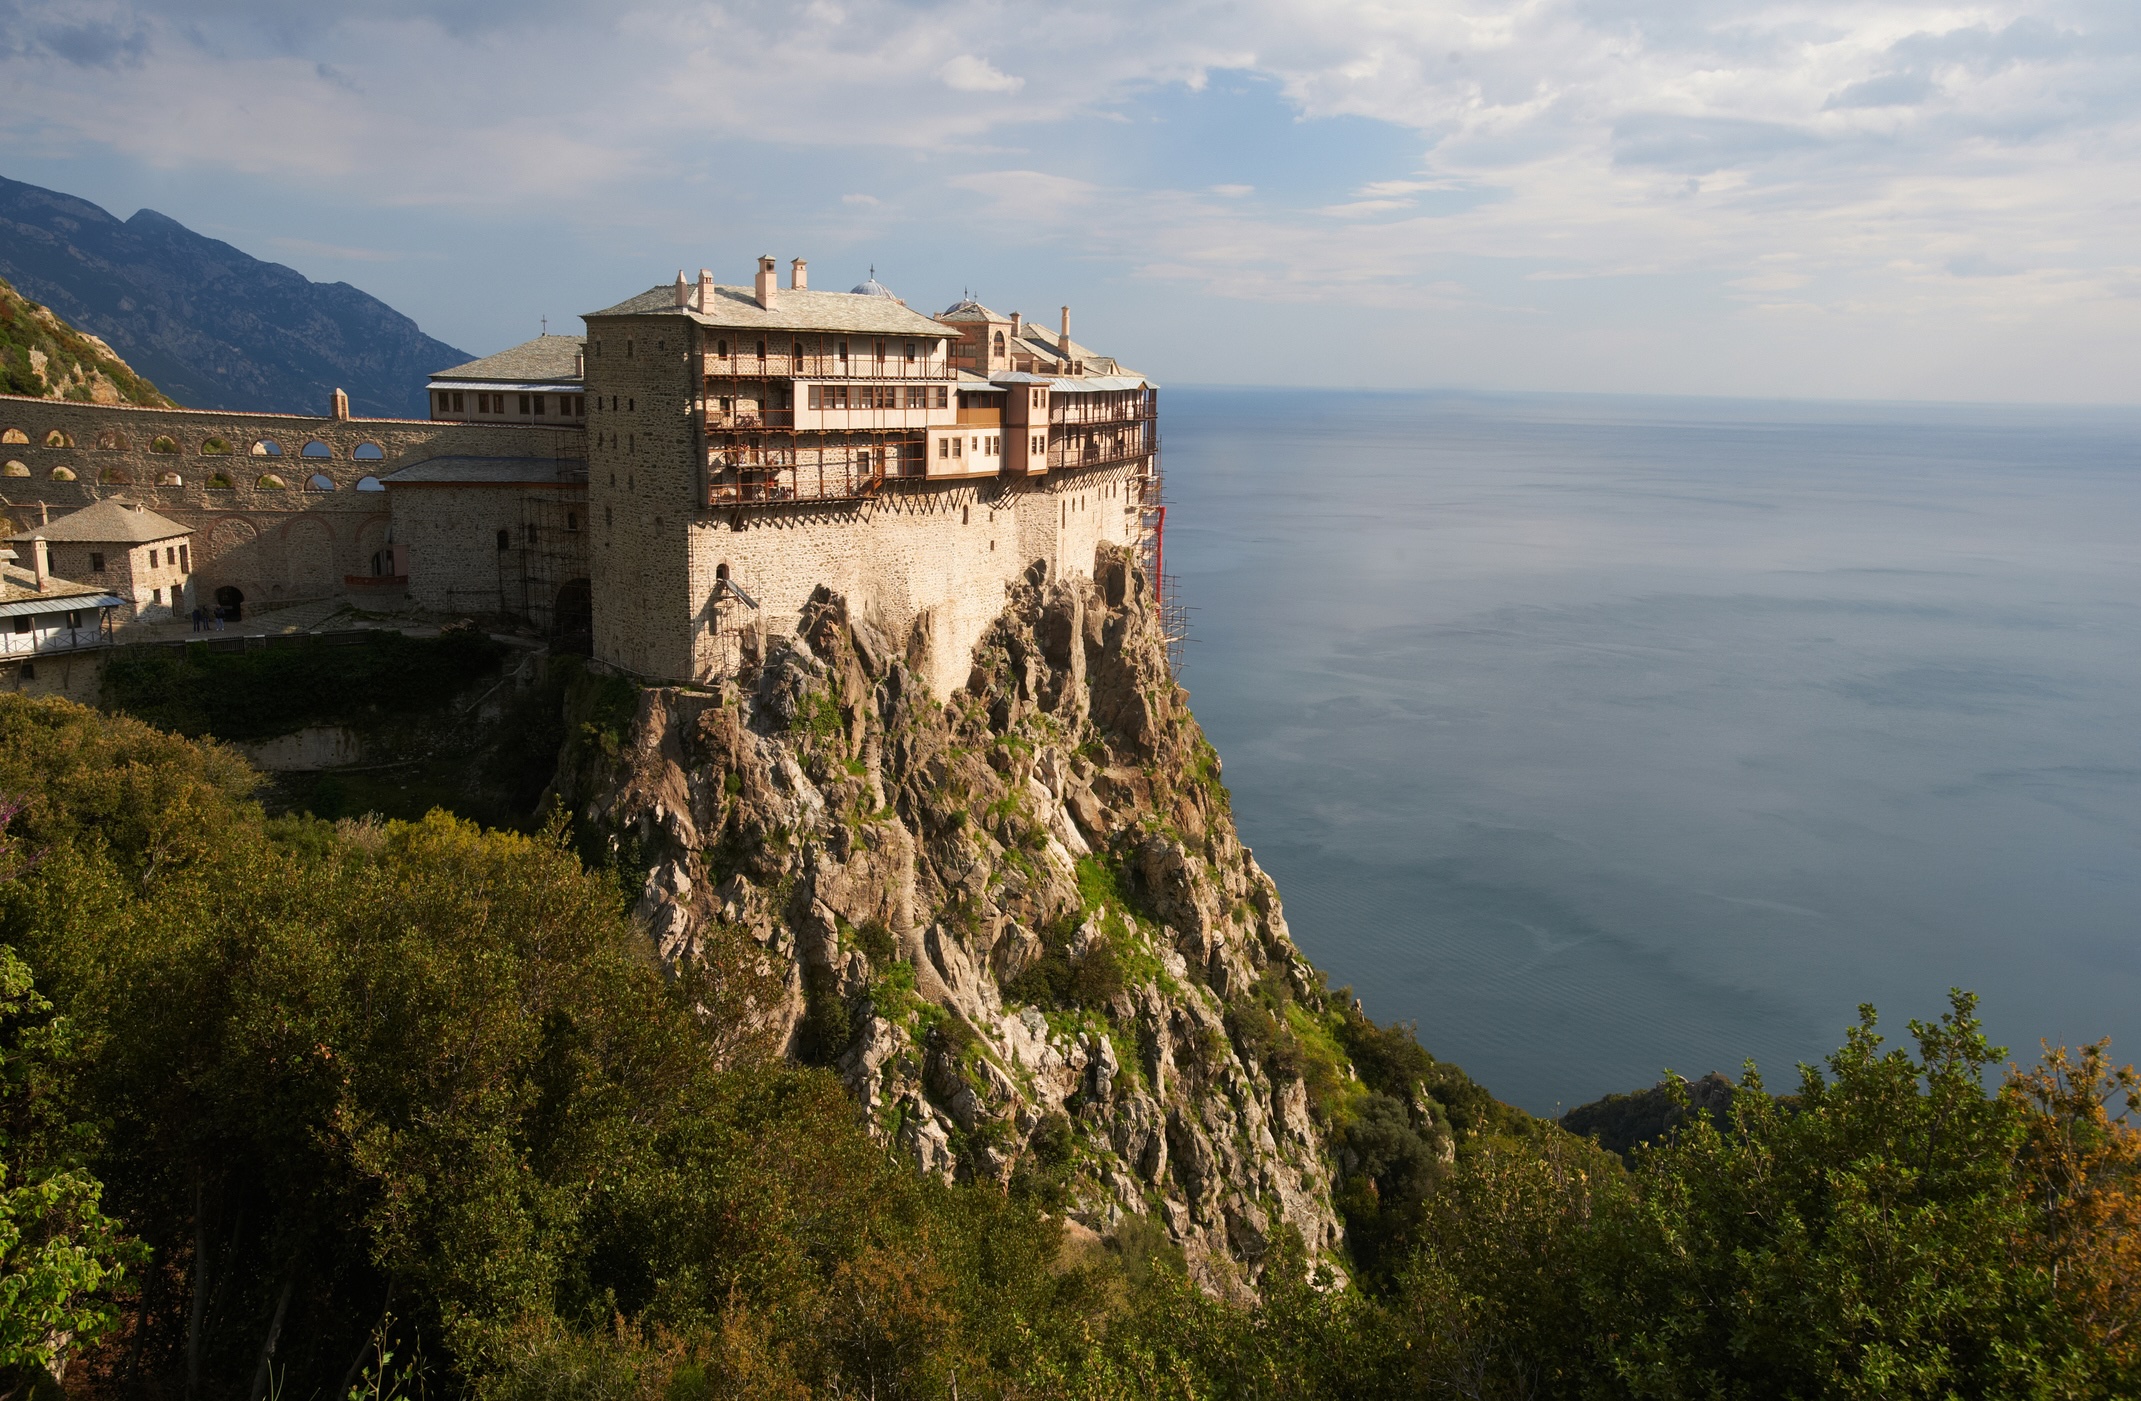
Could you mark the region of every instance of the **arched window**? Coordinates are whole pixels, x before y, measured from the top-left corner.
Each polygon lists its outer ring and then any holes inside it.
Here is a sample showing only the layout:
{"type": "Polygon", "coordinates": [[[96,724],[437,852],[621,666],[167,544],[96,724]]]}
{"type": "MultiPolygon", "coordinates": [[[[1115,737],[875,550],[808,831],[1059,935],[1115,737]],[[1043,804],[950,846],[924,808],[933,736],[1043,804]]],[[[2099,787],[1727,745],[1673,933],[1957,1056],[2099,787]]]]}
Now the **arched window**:
{"type": "Polygon", "coordinates": [[[0,432],[0,443],[9,444],[26,444],[30,441],[26,433],[18,428],[10,427],[0,432]]]}
{"type": "Polygon", "coordinates": [[[116,467],[105,467],[99,474],[99,482],[106,485],[131,485],[131,479],[125,471],[116,467]]]}
{"type": "Polygon", "coordinates": [[[115,450],[129,450],[130,444],[126,437],[114,429],[106,429],[99,433],[96,444],[98,449],[110,451],[115,450]]]}
{"type": "Polygon", "coordinates": [[[177,442],[172,438],[166,435],[160,435],[152,439],[149,450],[153,453],[160,454],[176,454],[179,450],[177,442]]]}
{"type": "Polygon", "coordinates": [[[5,463],[4,468],[0,468],[0,475],[12,478],[26,478],[31,475],[30,470],[26,464],[18,460],[10,460],[5,463]]]}
{"type": "Polygon", "coordinates": [[[354,450],[352,456],[354,460],[363,461],[383,461],[385,454],[379,444],[370,441],[359,444],[354,450]]]}
{"type": "Polygon", "coordinates": [[[265,473],[258,477],[255,484],[256,489],[267,490],[287,490],[287,483],[281,476],[271,473],[265,473]]]}
{"type": "Polygon", "coordinates": [[[728,355],[728,344],[724,337],[723,339],[717,339],[716,352],[717,358],[726,358],[728,355]]]}
{"type": "Polygon", "coordinates": [[[301,456],[305,458],[314,458],[318,459],[331,458],[333,454],[331,448],[321,440],[314,439],[305,443],[301,449],[301,456]]]}
{"type": "Polygon", "coordinates": [[[510,548],[510,534],[508,530],[500,529],[496,531],[496,550],[505,551],[510,548]]]}
{"type": "Polygon", "coordinates": [[[262,439],[254,442],[250,449],[250,454],[257,457],[279,457],[283,455],[283,451],[278,443],[271,439],[262,439]]]}
{"type": "Polygon", "coordinates": [[[54,429],[47,434],[44,440],[44,446],[48,448],[72,448],[74,444],[71,438],[62,430],[54,429]]]}
{"type": "Polygon", "coordinates": [[[59,482],[73,482],[77,480],[75,472],[70,468],[63,466],[52,468],[49,479],[59,482]]]}
{"type": "Polygon", "coordinates": [[[211,474],[205,485],[205,489],[213,491],[226,491],[235,490],[234,481],[226,474],[220,471],[211,474]]]}
{"type": "Polygon", "coordinates": [[[315,473],[308,477],[304,485],[305,490],[311,492],[333,492],[336,488],[336,484],[330,476],[322,473],[315,473]]]}
{"type": "Polygon", "coordinates": [[[183,478],[178,472],[166,472],[159,474],[158,485],[162,487],[183,487],[183,478]]]}
{"type": "Polygon", "coordinates": [[[765,340],[761,339],[756,342],[756,353],[758,359],[763,360],[767,358],[767,344],[765,340]]]}
{"type": "Polygon", "coordinates": [[[792,353],[792,358],[797,361],[802,360],[805,353],[802,341],[796,341],[793,346],[792,353]]]}
{"type": "Polygon", "coordinates": [[[231,444],[221,437],[212,436],[203,441],[201,451],[203,455],[230,455],[233,451],[231,444]]]}
{"type": "Polygon", "coordinates": [[[357,492],[380,492],[386,490],[377,477],[367,475],[359,480],[354,487],[357,492]]]}
{"type": "Polygon", "coordinates": [[[994,334],[994,354],[999,357],[1003,356],[1006,351],[1006,344],[1005,337],[1000,331],[994,334]]]}

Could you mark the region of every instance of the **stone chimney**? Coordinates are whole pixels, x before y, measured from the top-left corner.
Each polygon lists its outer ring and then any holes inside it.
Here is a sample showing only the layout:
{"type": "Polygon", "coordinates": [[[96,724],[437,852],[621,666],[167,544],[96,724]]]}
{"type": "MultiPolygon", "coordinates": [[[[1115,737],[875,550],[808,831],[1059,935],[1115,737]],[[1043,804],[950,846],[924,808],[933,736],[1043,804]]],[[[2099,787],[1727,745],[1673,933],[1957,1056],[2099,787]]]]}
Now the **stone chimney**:
{"type": "Polygon", "coordinates": [[[576,352],[575,356],[574,377],[579,380],[585,380],[585,352],[584,347],[576,352]]]}
{"type": "Polygon", "coordinates": [[[1022,328],[1022,314],[1015,311],[1011,315],[1011,337],[1014,344],[1020,339],[1022,328]]]}
{"type": "Polygon", "coordinates": [[[48,543],[42,535],[32,537],[31,544],[32,567],[37,591],[42,592],[47,591],[50,574],[49,552],[48,543]]]}
{"type": "Polygon", "coordinates": [[[338,387],[333,391],[331,403],[331,417],[338,421],[347,421],[351,418],[349,399],[347,392],[338,387]]]}
{"type": "Polygon", "coordinates": [[[674,305],[680,308],[688,306],[690,301],[690,290],[683,270],[679,269],[677,273],[674,288],[674,305]]]}
{"type": "Polygon", "coordinates": [[[802,291],[807,290],[807,263],[805,259],[799,257],[792,260],[791,267],[791,290],[802,291]]]}
{"type": "Polygon", "coordinates": [[[698,277],[695,307],[702,313],[709,314],[713,311],[716,299],[714,278],[709,269],[701,268],[698,273],[698,277]]]}
{"type": "Polygon", "coordinates": [[[754,290],[757,302],[762,308],[770,310],[776,307],[778,295],[776,261],[770,254],[759,258],[754,290]]]}
{"type": "Polygon", "coordinates": [[[1061,308],[1061,328],[1059,338],[1059,350],[1066,358],[1071,354],[1070,320],[1070,308],[1066,305],[1061,308]]]}

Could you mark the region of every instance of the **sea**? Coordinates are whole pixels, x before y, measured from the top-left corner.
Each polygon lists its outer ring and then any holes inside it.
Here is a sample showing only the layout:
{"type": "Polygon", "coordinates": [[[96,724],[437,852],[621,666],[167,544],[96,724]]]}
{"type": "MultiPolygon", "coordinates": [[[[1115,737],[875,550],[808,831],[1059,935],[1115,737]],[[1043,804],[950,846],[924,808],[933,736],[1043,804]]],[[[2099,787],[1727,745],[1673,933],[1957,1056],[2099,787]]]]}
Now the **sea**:
{"type": "Polygon", "coordinates": [[[1241,835],[1279,885],[1296,942],[1379,1021],[1413,1022],[1425,1047],[1523,1109],[1550,1115],[1605,1094],[1754,1062],[1774,1090],[1838,1046],[1865,1003],[1892,1040],[1966,989],[2012,1059],[2109,1035],[2116,1058],[2141,1061],[2141,410],[1170,387],[1162,393],[1166,573],[1190,623],[1179,674],[1223,762],[1241,835]]]}

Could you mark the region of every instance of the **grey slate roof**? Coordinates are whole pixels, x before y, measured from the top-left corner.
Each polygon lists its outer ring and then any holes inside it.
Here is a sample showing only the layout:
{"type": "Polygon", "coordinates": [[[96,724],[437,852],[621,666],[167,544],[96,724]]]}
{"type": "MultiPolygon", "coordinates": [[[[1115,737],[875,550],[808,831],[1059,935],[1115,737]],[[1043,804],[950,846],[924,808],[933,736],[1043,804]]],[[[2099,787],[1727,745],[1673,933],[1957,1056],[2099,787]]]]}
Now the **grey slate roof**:
{"type": "Polygon", "coordinates": [[[42,525],[7,537],[13,542],[26,542],[36,536],[61,542],[142,544],[190,535],[193,530],[157,513],[115,497],[103,499],[42,525]]]}
{"type": "Polygon", "coordinates": [[[583,337],[546,334],[492,355],[432,373],[431,379],[483,380],[517,383],[552,381],[579,382],[576,361],[584,345],[583,337]]]}
{"type": "Polygon", "coordinates": [[[410,485],[547,485],[585,481],[586,462],[580,458],[440,456],[413,463],[379,479],[388,488],[410,485]]]}
{"type": "Polygon", "coordinates": [[[36,589],[34,571],[8,561],[0,565],[0,617],[8,617],[70,611],[92,607],[120,606],[125,600],[94,586],[81,584],[48,575],[44,592],[36,589]]]}
{"type": "MultiPolygon", "coordinates": [[[[663,314],[692,318],[705,326],[749,330],[819,331],[943,337],[946,329],[891,299],[870,295],[838,292],[779,290],[773,309],[760,308],[752,288],[716,286],[713,306],[704,310],[675,306],[674,283],[661,285],[604,310],[588,313],[588,317],[663,314]]],[[[697,297],[696,284],[691,284],[693,298],[697,297]]]]}
{"type": "Polygon", "coordinates": [[[939,322],[1008,322],[1010,318],[996,313],[972,298],[965,298],[938,316],[939,322]]]}

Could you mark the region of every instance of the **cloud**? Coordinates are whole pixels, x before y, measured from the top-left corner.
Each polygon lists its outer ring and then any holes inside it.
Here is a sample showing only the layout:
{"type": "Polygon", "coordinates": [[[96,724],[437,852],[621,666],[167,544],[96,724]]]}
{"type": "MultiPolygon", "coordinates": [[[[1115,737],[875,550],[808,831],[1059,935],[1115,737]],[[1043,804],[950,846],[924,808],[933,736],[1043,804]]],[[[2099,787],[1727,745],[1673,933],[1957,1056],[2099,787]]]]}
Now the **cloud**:
{"type": "Polygon", "coordinates": [[[979,93],[1014,93],[1024,86],[1024,79],[1001,72],[985,59],[969,54],[960,54],[939,67],[938,76],[945,85],[957,91],[979,93]]]}
{"type": "Polygon", "coordinates": [[[864,193],[847,193],[840,197],[841,203],[854,206],[862,206],[871,207],[878,206],[881,202],[878,198],[864,193]]]}
{"type": "Polygon", "coordinates": [[[90,22],[48,25],[37,30],[38,38],[44,48],[69,63],[83,68],[114,68],[139,64],[147,50],[148,38],[140,26],[125,26],[107,21],[90,22]]]}

